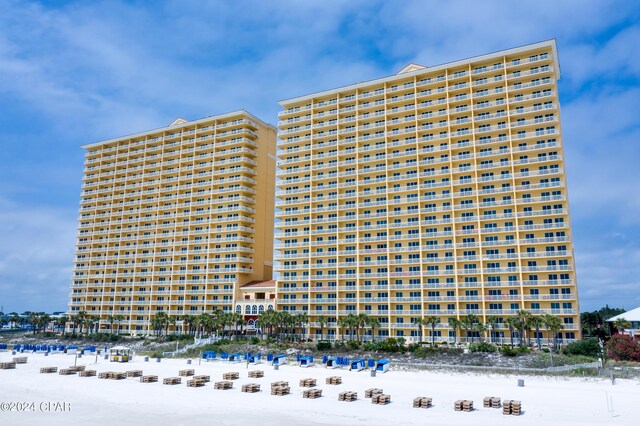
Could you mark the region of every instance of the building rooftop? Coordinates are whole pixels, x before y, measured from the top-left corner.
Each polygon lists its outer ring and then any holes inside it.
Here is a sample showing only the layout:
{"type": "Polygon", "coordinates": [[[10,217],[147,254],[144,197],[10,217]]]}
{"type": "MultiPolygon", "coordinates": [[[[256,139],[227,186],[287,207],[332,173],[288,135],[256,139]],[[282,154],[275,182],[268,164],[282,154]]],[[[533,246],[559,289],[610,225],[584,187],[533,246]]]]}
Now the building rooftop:
{"type": "Polygon", "coordinates": [[[640,307],[633,309],[624,313],[613,317],[605,321],[610,322],[614,322],[618,320],[619,319],[624,319],[631,322],[640,322],[640,307]]]}
{"type": "Polygon", "coordinates": [[[105,140],[93,143],[82,145],[82,148],[88,149],[105,144],[116,142],[127,139],[135,138],[164,131],[174,130],[182,127],[200,124],[213,120],[220,120],[240,116],[245,116],[260,123],[263,126],[276,130],[274,126],[262,120],[245,110],[241,109],[236,111],[218,115],[205,117],[200,119],[190,121],[180,117],[176,118],[172,123],[167,126],[145,131],[105,140]]]}
{"type": "Polygon", "coordinates": [[[375,85],[395,80],[402,77],[422,74],[426,72],[433,72],[471,63],[476,63],[490,60],[494,58],[516,54],[535,49],[551,47],[554,58],[554,63],[555,71],[558,81],[560,78],[560,70],[557,55],[557,48],[555,39],[543,41],[492,53],[428,67],[412,63],[409,64],[397,73],[393,75],[381,78],[319,92],[309,94],[294,98],[279,101],[279,104],[282,106],[332,94],[348,90],[353,90],[375,85]]]}
{"type": "Polygon", "coordinates": [[[274,288],[275,290],[276,280],[266,280],[264,281],[252,281],[246,284],[241,287],[242,290],[263,289],[274,288]]]}

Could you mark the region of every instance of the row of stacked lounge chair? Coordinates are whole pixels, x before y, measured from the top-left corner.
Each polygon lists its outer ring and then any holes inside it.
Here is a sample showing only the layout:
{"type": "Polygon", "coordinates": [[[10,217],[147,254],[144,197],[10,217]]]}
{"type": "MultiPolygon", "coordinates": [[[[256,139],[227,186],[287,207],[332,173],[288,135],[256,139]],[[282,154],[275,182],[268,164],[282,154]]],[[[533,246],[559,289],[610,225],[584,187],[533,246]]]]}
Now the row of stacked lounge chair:
{"type": "MultiPolygon", "coordinates": [[[[503,415],[522,415],[521,402],[514,400],[505,400],[501,405],[501,398],[493,396],[483,397],[483,408],[496,408],[503,407],[503,415]]],[[[179,377],[170,377],[163,379],[163,384],[172,385],[180,384],[182,381],[181,377],[193,377],[186,382],[188,387],[201,387],[210,381],[210,376],[206,375],[195,376],[195,369],[179,370],[179,377]]],[[[97,376],[101,379],[121,380],[130,377],[140,377],[140,383],[153,383],[158,381],[158,375],[148,375],[144,376],[142,370],[130,370],[125,372],[102,372],[97,376]]],[[[94,370],[86,370],[85,365],[76,365],[59,371],[57,367],[41,367],[40,373],[53,373],[57,372],[61,375],[72,375],[77,374],[82,377],[93,377],[98,373],[94,370]]],[[[390,395],[383,393],[383,389],[371,388],[364,391],[365,398],[371,398],[372,404],[386,405],[390,403],[390,395]]],[[[234,388],[232,380],[239,379],[239,372],[229,372],[222,375],[224,380],[215,383],[214,388],[226,390],[234,388]]],[[[276,381],[271,384],[271,394],[281,396],[290,394],[290,387],[287,381],[276,381]]],[[[432,397],[418,397],[413,400],[413,408],[432,408],[432,397]]],[[[454,404],[455,411],[473,411],[473,400],[457,400],[454,404]]],[[[27,357],[15,357],[13,361],[0,363],[0,369],[16,368],[16,363],[27,363],[27,357]]],[[[322,397],[322,390],[317,388],[303,390],[303,398],[314,399],[322,397]]],[[[338,401],[357,401],[357,392],[351,391],[339,392],[338,401]]],[[[299,387],[311,388],[317,386],[317,380],[313,378],[305,378],[300,380],[299,387]]],[[[242,392],[253,393],[260,391],[260,384],[254,383],[242,385],[242,392]]],[[[337,385],[342,384],[342,378],[338,376],[331,376],[326,378],[326,383],[330,385],[337,385]]],[[[259,378],[264,377],[264,370],[253,370],[248,372],[248,378],[259,378]]]]}

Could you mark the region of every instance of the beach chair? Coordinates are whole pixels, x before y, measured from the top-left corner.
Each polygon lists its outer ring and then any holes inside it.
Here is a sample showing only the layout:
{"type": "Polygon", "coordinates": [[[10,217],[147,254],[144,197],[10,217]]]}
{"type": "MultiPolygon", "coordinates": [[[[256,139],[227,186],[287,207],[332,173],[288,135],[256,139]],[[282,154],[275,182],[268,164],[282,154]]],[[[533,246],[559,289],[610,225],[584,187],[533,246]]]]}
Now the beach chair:
{"type": "Polygon", "coordinates": [[[310,378],[300,379],[299,386],[302,387],[315,387],[316,385],[316,379],[310,378]]]}
{"type": "Polygon", "coordinates": [[[214,384],[214,389],[223,390],[227,390],[232,389],[233,385],[233,382],[229,381],[219,381],[214,384]]]}
{"type": "Polygon", "coordinates": [[[430,408],[432,405],[432,398],[428,397],[418,397],[413,400],[413,408],[430,408]]]}
{"type": "Polygon", "coordinates": [[[271,391],[271,395],[281,396],[288,395],[290,392],[290,388],[291,387],[287,386],[282,385],[284,386],[272,386],[271,391]]]}
{"type": "Polygon", "coordinates": [[[201,387],[205,386],[205,380],[200,380],[195,377],[192,379],[187,381],[187,387],[201,387]]]}
{"type": "Polygon", "coordinates": [[[371,398],[374,396],[379,394],[383,394],[383,390],[378,388],[370,388],[365,391],[365,398],[371,398]]]}
{"type": "Polygon", "coordinates": [[[371,398],[371,403],[374,404],[382,405],[386,405],[390,403],[390,395],[381,393],[377,394],[374,394],[371,398]]]}
{"type": "Polygon", "coordinates": [[[343,391],[345,392],[340,392],[338,396],[338,400],[341,401],[351,402],[357,400],[357,392],[349,391],[343,391]]]}
{"type": "Polygon", "coordinates": [[[380,359],[376,364],[376,368],[375,366],[377,372],[381,372],[383,373],[389,370],[390,365],[389,360],[384,359],[380,359]]]}
{"type": "Polygon", "coordinates": [[[320,389],[309,389],[303,391],[303,398],[312,399],[316,399],[322,396],[322,390],[320,389]]]}
{"type": "Polygon", "coordinates": [[[364,359],[355,359],[350,361],[349,366],[350,371],[359,371],[364,370],[365,366],[365,362],[364,359]]]}
{"type": "Polygon", "coordinates": [[[242,385],[241,391],[247,393],[255,393],[260,391],[260,384],[253,383],[249,383],[249,384],[242,385]]]}
{"type": "Polygon", "coordinates": [[[326,384],[333,385],[338,385],[342,384],[342,380],[341,376],[331,376],[326,378],[326,384]]]}

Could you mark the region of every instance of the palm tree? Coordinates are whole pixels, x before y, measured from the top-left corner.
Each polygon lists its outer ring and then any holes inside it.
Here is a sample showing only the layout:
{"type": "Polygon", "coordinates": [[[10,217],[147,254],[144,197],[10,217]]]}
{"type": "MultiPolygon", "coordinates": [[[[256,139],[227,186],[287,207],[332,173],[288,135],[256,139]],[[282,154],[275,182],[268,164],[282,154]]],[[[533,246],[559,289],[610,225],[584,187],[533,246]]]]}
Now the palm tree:
{"type": "Polygon", "coordinates": [[[337,324],[340,329],[342,329],[342,340],[346,340],[344,338],[345,331],[350,325],[350,320],[348,317],[344,316],[343,317],[339,317],[337,321],[337,324]]]}
{"type": "Polygon", "coordinates": [[[156,333],[157,336],[160,336],[162,334],[162,330],[168,319],[168,315],[163,311],[157,311],[151,323],[152,327],[156,333]]]}
{"type": "Polygon", "coordinates": [[[85,323],[87,331],[87,335],[91,334],[94,326],[95,325],[95,321],[94,317],[90,316],[89,316],[85,319],[85,323]]]}
{"type": "Polygon", "coordinates": [[[435,330],[436,326],[440,323],[440,317],[430,316],[422,320],[424,325],[429,325],[431,329],[431,341],[432,347],[435,346],[435,330]]]}
{"type": "Polygon", "coordinates": [[[37,331],[38,326],[38,322],[40,315],[39,313],[34,312],[30,312],[28,316],[29,318],[29,323],[33,328],[33,334],[35,335],[37,331]]]}
{"type": "Polygon", "coordinates": [[[489,343],[493,343],[493,341],[495,334],[495,329],[498,322],[497,316],[491,315],[487,317],[487,321],[486,325],[490,331],[489,336],[489,343]]]}
{"type": "Polygon", "coordinates": [[[85,311],[79,311],[76,315],[74,320],[78,322],[76,323],[80,326],[79,335],[82,335],[83,327],[85,323],[87,316],[87,312],[85,311]]]}
{"type": "Polygon", "coordinates": [[[177,317],[167,317],[166,322],[165,336],[169,335],[168,334],[169,326],[173,326],[174,328],[174,333],[172,334],[175,334],[175,326],[177,322],[177,317]]]}
{"type": "Polygon", "coordinates": [[[64,330],[65,332],[67,322],[69,322],[69,320],[67,316],[66,315],[62,315],[61,317],[55,319],[54,322],[54,326],[58,329],[62,327],[64,333],[64,330]]]}
{"type": "Polygon", "coordinates": [[[476,315],[472,314],[468,314],[462,321],[462,325],[465,329],[467,333],[468,338],[470,333],[471,335],[471,341],[473,344],[474,340],[474,333],[473,331],[475,327],[475,324],[479,322],[479,318],[476,315]]]}
{"type": "Polygon", "coordinates": [[[371,332],[372,337],[372,341],[376,340],[375,339],[375,330],[378,326],[379,328],[379,322],[378,318],[374,317],[368,317],[367,321],[367,325],[372,328],[371,329],[372,333],[371,332]]]}
{"type": "Polygon", "coordinates": [[[529,327],[535,329],[536,340],[538,348],[539,349],[541,348],[540,329],[544,325],[544,321],[542,317],[540,316],[532,316],[529,320],[529,327]]]}
{"type": "Polygon", "coordinates": [[[484,333],[488,330],[488,327],[484,324],[481,322],[478,322],[474,323],[473,329],[478,332],[480,340],[482,340],[482,337],[484,333]]]}
{"type": "Polygon", "coordinates": [[[560,318],[556,316],[550,314],[546,314],[543,318],[545,326],[549,332],[553,333],[553,350],[557,350],[557,333],[561,330],[562,326],[562,322],[560,318]]]}
{"type": "Polygon", "coordinates": [[[355,319],[358,338],[361,342],[364,341],[364,336],[365,330],[366,324],[367,326],[368,315],[364,313],[360,313],[355,316],[355,319]],[[360,333],[360,330],[362,330],[362,333],[360,333]]]}
{"type": "Polygon", "coordinates": [[[625,330],[631,328],[631,323],[627,320],[624,318],[620,318],[613,322],[615,328],[620,332],[618,333],[623,334],[625,330]]]}
{"type": "Polygon", "coordinates": [[[300,339],[304,339],[306,334],[304,331],[306,327],[305,326],[309,321],[309,317],[307,313],[303,312],[304,313],[299,313],[295,315],[295,321],[300,330],[300,339]]]}
{"type": "Polygon", "coordinates": [[[9,322],[12,324],[12,328],[16,328],[20,320],[20,316],[16,313],[12,313],[9,318],[9,322]]]}
{"type": "Polygon", "coordinates": [[[319,324],[320,328],[320,334],[322,340],[324,334],[323,332],[324,328],[328,324],[328,320],[325,316],[321,315],[317,317],[316,318],[316,322],[319,324]]]}
{"type": "Polygon", "coordinates": [[[519,319],[520,331],[520,345],[525,347],[525,332],[528,335],[527,331],[529,323],[531,317],[531,313],[523,309],[517,312],[517,318],[519,319]]]}
{"type": "Polygon", "coordinates": [[[215,325],[216,327],[216,333],[218,324],[213,318],[219,319],[220,317],[218,314],[213,317],[207,313],[203,313],[197,316],[195,322],[197,330],[197,334],[198,334],[200,338],[204,335],[205,331],[209,329],[215,325]]]}
{"type": "Polygon", "coordinates": [[[511,344],[512,349],[514,346],[514,334],[515,330],[519,329],[520,326],[519,321],[517,318],[512,317],[505,320],[505,324],[509,330],[510,334],[511,344]]]}
{"type": "Polygon", "coordinates": [[[457,345],[458,341],[458,335],[457,330],[461,327],[462,323],[460,320],[454,317],[449,317],[448,322],[449,326],[453,329],[455,337],[455,342],[457,345]]]}
{"type": "Polygon", "coordinates": [[[195,325],[197,322],[197,316],[193,315],[187,315],[183,317],[183,325],[186,325],[188,334],[195,334],[195,325]]]}
{"type": "Polygon", "coordinates": [[[423,319],[421,318],[412,318],[412,325],[416,327],[417,328],[418,334],[419,342],[422,342],[423,331],[422,329],[425,324],[423,319]]]}
{"type": "Polygon", "coordinates": [[[125,316],[123,315],[118,314],[113,316],[114,320],[118,325],[117,333],[119,336],[119,332],[121,327],[121,323],[124,319],[125,321],[125,316]]]}

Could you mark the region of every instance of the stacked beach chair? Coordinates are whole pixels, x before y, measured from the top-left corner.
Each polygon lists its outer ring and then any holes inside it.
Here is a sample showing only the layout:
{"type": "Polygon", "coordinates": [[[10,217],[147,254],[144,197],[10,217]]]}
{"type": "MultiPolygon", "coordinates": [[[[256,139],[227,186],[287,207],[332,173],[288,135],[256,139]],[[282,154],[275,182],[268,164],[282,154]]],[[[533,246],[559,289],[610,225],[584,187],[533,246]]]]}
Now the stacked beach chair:
{"type": "Polygon", "coordinates": [[[483,398],[483,407],[486,408],[499,408],[501,404],[501,399],[498,397],[487,397],[483,398]]]}
{"type": "Polygon", "coordinates": [[[59,371],[59,375],[73,375],[77,373],[77,371],[70,369],[60,369],[59,371]]]}
{"type": "Polygon", "coordinates": [[[505,400],[503,404],[503,414],[506,415],[514,415],[518,416],[521,415],[521,403],[520,401],[512,400],[505,400]]]}
{"type": "Polygon", "coordinates": [[[454,404],[454,410],[457,411],[464,411],[468,412],[473,411],[473,401],[471,400],[456,400],[454,404]]]}
{"type": "Polygon", "coordinates": [[[153,383],[158,381],[158,376],[156,375],[146,375],[140,377],[140,382],[143,383],[153,383]]]}
{"type": "Polygon", "coordinates": [[[181,383],[181,377],[169,377],[163,379],[163,384],[168,385],[176,385],[181,383]]]}
{"type": "Polygon", "coordinates": [[[345,391],[340,393],[339,392],[338,399],[340,401],[344,401],[351,402],[357,400],[357,392],[349,391],[345,391]]]}
{"type": "Polygon", "coordinates": [[[365,398],[372,398],[374,395],[383,394],[383,390],[378,388],[372,388],[365,390],[365,398]]]}
{"type": "Polygon", "coordinates": [[[215,383],[214,385],[214,389],[223,390],[228,390],[233,388],[233,382],[226,380],[222,381],[220,381],[215,383]]]}
{"type": "Polygon", "coordinates": [[[71,366],[67,369],[69,370],[76,373],[84,371],[86,367],[84,365],[81,365],[77,366],[71,366]]]}
{"type": "Polygon", "coordinates": [[[79,377],[95,377],[97,373],[96,370],[82,370],[84,371],[79,371],[78,374],[79,377]]]}
{"type": "Polygon", "coordinates": [[[248,372],[248,377],[251,378],[260,378],[264,377],[264,371],[260,370],[254,370],[248,372]]]}
{"type": "Polygon", "coordinates": [[[341,376],[329,376],[331,377],[327,377],[326,382],[327,384],[332,385],[338,385],[342,384],[342,380],[341,376]]]}
{"type": "Polygon", "coordinates": [[[413,408],[430,408],[432,405],[432,398],[428,397],[418,397],[413,400],[413,408]]]}
{"type": "Polygon", "coordinates": [[[143,373],[143,371],[141,370],[128,370],[130,371],[126,371],[126,376],[129,377],[142,377],[143,373]]]}
{"type": "Polygon", "coordinates": [[[303,391],[303,398],[314,399],[318,398],[322,396],[322,389],[308,389],[303,391]]]}
{"type": "Polygon", "coordinates": [[[376,394],[372,395],[371,400],[372,404],[385,405],[386,405],[390,403],[391,399],[390,395],[386,394],[378,393],[380,394],[376,394]]]}
{"type": "Polygon", "coordinates": [[[260,391],[260,384],[254,383],[250,383],[248,384],[242,385],[241,391],[247,393],[255,393],[260,391]]]}
{"type": "Polygon", "coordinates": [[[185,369],[179,371],[179,376],[184,377],[186,377],[193,376],[195,373],[194,369],[185,369]]]}
{"type": "Polygon", "coordinates": [[[187,380],[187,387],[201,387],[205,386],[206,381],[200,376],[194,376],[191,380],[187,380]]]}
{"type": "Polygon", "coordinates": [[[235,380],[239,379],[239,372],[229,372],[223,374],[223,379],[226,380],[235,380]]]}
{"type": "Polygon", "coordinates": [[[59,370],[58,369],[57,367],[43,367],[40,369],[40,373],[46,374],[51,373],[55,373],[59,370]]]}
{"type": "Polygon", "coordinates": [[[316,379],[310,378],[307,378],[300,380],[299,385],[301,387],[315,387],[316,385],[316,379]]]}
{"type": "Polygon", "coordinates": [[[288,382],[282,381],[276,381],[278,382],[273,382],[271,385],[271,395],[275,395],[279,396],[288,395],[290,392],[290,388],[288,382]]]}
{"type": "Polygon", "coordinates": [[[28,359],[28,357],[14,357],[13,360],[16,364],[26,364],[28,359]]]}
{"type": "Polygon", "coordinates": [[[16,362],[0,362],[0,369],[15,369],[16,367],[16,362]]]}

